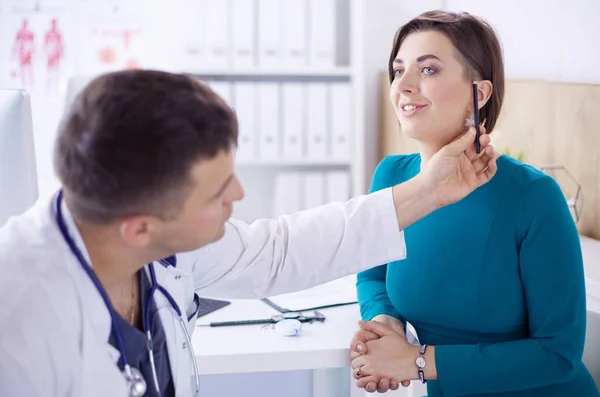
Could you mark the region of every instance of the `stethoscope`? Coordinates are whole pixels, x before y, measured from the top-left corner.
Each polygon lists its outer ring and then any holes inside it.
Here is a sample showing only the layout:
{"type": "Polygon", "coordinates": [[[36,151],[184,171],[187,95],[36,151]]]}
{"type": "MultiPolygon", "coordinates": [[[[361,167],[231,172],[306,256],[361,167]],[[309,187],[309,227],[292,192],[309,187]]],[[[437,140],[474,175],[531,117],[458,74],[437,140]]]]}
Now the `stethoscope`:
{"type": "MultiPolygon", "coordinates": [[[[99,292],[111,316],[112,326],[123,363],[123,373],[129,392],[129,397],[142,397],[146,391],[147,385],[140,371],[129,364],[122,333],[119,327],[116,313],[107,294],[93,270],[69,234],[68,229],[63,217],[61,205],[62,199],[62,189],[56,196],[54,208],[55,215],[58,226],[65,241],[99,292]]],[[[154,384],[156,391],[160,394],[158,379],[154,357],[154,351],[151,331],[151,316],[150,311],[153,294],[157,291],[161,292],[168,301],[178,316],[180,325],[185,337],[194,371],[195,381],[195,396],[199,395],[200,382],[198,369],[190,336],[180,308],[169,292],[157,282],[153,262],[148,265],[151,278],[151,288],[148,294],[143,311],[143,327],[147,337],[147,346],[154,384]]],[[[161,264],[175,266],[174,256],[171,261],[167,260],[160,260],[161,264]]],[[[195,293],[196,312],[189,317],[195,316],[199,307],[199,297],[195,293]]]]}

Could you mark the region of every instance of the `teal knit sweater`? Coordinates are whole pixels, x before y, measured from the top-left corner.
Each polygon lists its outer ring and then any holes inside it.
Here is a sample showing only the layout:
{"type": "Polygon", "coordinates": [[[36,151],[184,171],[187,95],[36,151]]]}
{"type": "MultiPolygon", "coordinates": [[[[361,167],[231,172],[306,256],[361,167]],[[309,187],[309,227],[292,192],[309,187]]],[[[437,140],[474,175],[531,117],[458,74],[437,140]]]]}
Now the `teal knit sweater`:
{"type": "MultiPolygon", "coordinates": [[[[407,259],[359,273],[357,280],[358,295],[363,319],[368,320],[379,314],[391,315],[414,325],[421,343],[434,345],[438,380],[428,382],[429,397],[476,396],[588,397],[600,395],[589,373],[581,361],[586,328],[586,299],[582,257],[578,233],[561,190],[552,178],[507,156],[498,158],[498,171],[494,179],[459,202],[436,211],[406,229],[407,259]]],[[[420,172],[419,154],[389,156],[379,164],[373,177],[371,190],[376,191],[408,180],[420,172]]]]}

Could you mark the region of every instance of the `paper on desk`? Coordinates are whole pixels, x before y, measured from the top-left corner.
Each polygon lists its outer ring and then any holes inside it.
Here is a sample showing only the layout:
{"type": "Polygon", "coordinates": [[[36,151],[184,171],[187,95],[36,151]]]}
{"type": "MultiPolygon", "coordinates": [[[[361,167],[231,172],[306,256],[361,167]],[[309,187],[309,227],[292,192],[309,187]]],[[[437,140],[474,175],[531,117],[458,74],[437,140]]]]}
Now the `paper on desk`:
{"type": "Polygon", "coordinates": [[[270,301],[284,309],[288,309],[292,311],[300,311],[309,308],[346,303],[352,303],[357,301],[356,284],[356,276],[351,276],[335,280],[319,286],[296,292],[269,297],[270,301]]]}

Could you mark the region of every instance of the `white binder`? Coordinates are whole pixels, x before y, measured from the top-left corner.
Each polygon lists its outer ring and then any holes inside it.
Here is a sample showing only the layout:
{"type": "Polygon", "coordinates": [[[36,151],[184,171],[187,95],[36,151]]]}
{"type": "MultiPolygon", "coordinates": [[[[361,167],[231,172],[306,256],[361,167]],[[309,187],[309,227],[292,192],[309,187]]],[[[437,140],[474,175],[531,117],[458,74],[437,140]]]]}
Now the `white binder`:
{"type": "Polygon", "coordinates": [[[309,8],[310,32],[310,44],[311,54],[310,61],[312,67],[329,68],[336,66],[336,28],[337,24],[336,11],[336,0],[308,0],[309,8]]]}
{"type": "Polygon", "coordinates": [[[325,178],[323,172],[315,171],[308,171],[303,173],[302,184],[302,189],[303,201],[302,206],[306,209],[314,208],[322,205],[326,202],[325,191],[325,178]]]}
{"type": "Polygon", "coordinates": [[[205,12],[203,22],[206,26],[206,55],[204,69],[215,69],[228,68],[230,64],[231,53],[230,48],[230,32],[229,28],[230,24],[230,5],[229,1],[219,0],[205,0],[205,12]]]}
{"type": "Polygon", "coordinates": [[[286,160],[300,160],[303,156],[303,141],[306,124],[305,123],[306,118],[305,87],[303,83],[294,83],[290,82],[282,84],[282,132],[283,134],[282,139],[283,155],[286,160]]]}
{"type": "Polygon", "coordinates": [[[284,0],[282,4],[283,8],[282,18],[283,22],[283,62],[286,67],[290,69],[301,68],[307,66],[309,62],[308,39],[309,26],[308,21],[308,5],[306,0],[284,0]]]}
{"type": "Polygon", "coordinates": [[[232,86],[230,82],[222,81],[212,81],[208,83],[212,90],[224,100],[229,106],[233,106],[232,95],[232,86]]]}
{"type": "Polygon", "coordinates": [[[192,71],[200,69],[204,66],[206,55],[206,40],[205,21],[206,19],[204,15],[206,11],[205,0],[184,0],[183,5],[186,10],[182,19],[184,39],[184,61],[187,69],[192,71]]]}
{"type": "Polygon", "coordinates": [[[307,96],[306,101],[307,105],[306,118],[307,125],[306,129],[307,143],[307,159],[312,160],[325,160],[327,156],[328,126],[328,117],[329,109],[327,97],[327,83],[312,82],[307,84],[307,96]]]}
{"type": "Polygon", "coordinates": [[[232,5],[232,41],[233,51],[232,64],[235,69],[249,69],[255,66],[256,51],[255,46],[255,39],[256,9],[254,0],[230,0],[232,5]]]}
{"type": "Polygon", "coordinates": [[[258,84],[258,125],[257,129],[259,138],[259,156],[260,160],[275,160],[280,158],[280,107],[279,84],[275,82],[263,82],[258,84]]]}
{"type": "Polygon", "coordinates": [[[257,99],[255,83],[251,82],[236,82],[234,85],[234,105],[237,116],[239,128],[238,147],[236,154],[236,160],[243,161],[256,160],[257,141],[256,137],[257,105],[257,99]]]}
{"type": "Polygon", "coordinates": [[[346,82],[334,82],[329,85],[330,91],[329,97],[331,122],[330,125],[330,136],[331,158],[335,160],[349,160],[351,155],[351,148],[353,133],[353,127],[355,124],[353,118],[354,113],[353,108],[353,97],[350,84],[346,82]]]}
{"type": "Polygon", "coordinates": [[[325,176],[326,194],[326,202],[345,202],[351,198],[351,185],[349,172],[345,171],[328,171],[325,176]]]}
{"type": "Polygon", "coordinates": [[[258,0],[258,63],[260,68],[275,68],[281,66],[282,58],[282,36],[281,13],[281,0],[258,0]]]}
{"type": "Polygon", "coordinates": [[[279,173],[275,178],[275,190],[273,212],[272,216],[277,217],[284,214],[291,214],[302,209],[300,201],[301,197],[300,188],[301,190],[300,173],[288,171],[279,173]]]}

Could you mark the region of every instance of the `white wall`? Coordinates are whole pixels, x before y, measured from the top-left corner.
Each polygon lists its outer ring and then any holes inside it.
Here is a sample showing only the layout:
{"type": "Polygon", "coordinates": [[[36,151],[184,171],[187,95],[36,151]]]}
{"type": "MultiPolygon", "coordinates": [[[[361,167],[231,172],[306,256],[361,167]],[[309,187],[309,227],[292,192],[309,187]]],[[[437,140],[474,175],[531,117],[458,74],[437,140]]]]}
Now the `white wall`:
{"type": "Polygon", "coordinates": [[[468,0],[446,0],[446,9],[450,11],[466,11],[484,18],[496,28],[504,47],[507,78],[545,79],[559,81],[590,83],[600,83],[600,52],[597,40],[600,35],[600,25],[597,21],[600,14],[600,0],[514,0],[492,1],[468,0]]]}

